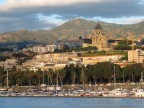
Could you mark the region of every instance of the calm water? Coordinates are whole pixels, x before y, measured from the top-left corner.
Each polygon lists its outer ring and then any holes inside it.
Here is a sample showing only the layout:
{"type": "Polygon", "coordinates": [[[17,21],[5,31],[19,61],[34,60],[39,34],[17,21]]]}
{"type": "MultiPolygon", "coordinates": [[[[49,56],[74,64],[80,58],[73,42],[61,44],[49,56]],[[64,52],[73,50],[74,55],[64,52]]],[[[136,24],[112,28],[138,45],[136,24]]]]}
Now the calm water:
{"type": "Polygon", "coordinates": [[[39,97],[41,98],[35,97],[21,97],[19,98],[0,98],[0,108],[144,108],[144,99],[139,99],[121,98],[51,98],[39,97]]]}

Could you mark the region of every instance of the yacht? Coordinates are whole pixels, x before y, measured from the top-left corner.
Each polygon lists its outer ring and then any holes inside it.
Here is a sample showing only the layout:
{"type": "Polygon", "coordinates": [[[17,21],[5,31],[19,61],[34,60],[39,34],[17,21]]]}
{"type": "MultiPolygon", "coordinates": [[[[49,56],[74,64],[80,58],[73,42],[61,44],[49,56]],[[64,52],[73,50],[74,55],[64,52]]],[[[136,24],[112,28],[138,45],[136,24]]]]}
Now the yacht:
{"type": "Polygon", "coordinates": [[[135,96],[138,97],[144,97],[144,89],[139,89],[135,92],[135,96]]]}
{"type": "Polygon", "coordinates": [[[128,91],[126,89],[118,88],[116,89],[115,89],[111,91],[110,91],[108,96],[111,97],[128,97],[129,95],[128,91]]]}

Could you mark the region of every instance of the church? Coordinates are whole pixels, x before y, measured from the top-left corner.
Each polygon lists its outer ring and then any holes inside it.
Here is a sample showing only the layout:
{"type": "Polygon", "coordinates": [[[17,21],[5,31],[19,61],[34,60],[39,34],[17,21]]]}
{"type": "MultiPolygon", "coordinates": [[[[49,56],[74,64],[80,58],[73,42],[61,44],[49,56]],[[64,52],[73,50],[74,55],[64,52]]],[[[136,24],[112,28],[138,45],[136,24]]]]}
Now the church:
{"type": "Polygon", "coordinates": [[[83,43],[83,47],[89,47],[90,46],[99,48],[98,49],[98,51],[106,50],[107,51],[111,49],[108,47],[108,41],[107,37],[103,31],[101,26],[100,23],[101,22],[98,22],[94,30],[93,29],[93,33],[87,37],[90,37],[91,43],[83,43]]]}

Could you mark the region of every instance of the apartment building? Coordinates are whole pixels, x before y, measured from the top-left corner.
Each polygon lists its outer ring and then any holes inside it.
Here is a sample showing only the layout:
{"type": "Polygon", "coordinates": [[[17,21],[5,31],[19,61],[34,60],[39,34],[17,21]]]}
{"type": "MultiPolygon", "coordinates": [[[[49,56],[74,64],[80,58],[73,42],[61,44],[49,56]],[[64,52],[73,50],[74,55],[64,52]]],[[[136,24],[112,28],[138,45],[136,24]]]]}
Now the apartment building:
{"type": "Polygon", "coordinates": [[[135,49],[137,50],[132,50],[128,51],[128,61],[130,62],[143,63],[144,61],[144,51],[140,49],[135,49]]]}

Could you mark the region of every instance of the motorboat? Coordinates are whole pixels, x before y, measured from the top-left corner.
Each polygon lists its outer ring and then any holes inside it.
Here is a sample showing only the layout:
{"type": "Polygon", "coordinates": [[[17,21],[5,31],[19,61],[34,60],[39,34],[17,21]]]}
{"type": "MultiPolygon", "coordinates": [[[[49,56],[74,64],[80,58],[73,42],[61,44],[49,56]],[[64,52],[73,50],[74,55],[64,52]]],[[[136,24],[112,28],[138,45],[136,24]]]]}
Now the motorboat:
{"type": "Polygon", "coordinates": [[[135,96],[138,97],[144,97],[144,89],[139,89],[135,92],[135,96]]]}
{"type": "Polygon", "coordinates": [[[126,89],[118,88],[116,89],[115,89],[109,92],[109,97],[128,97],[129,95],[128,91],[126,89]]]}

